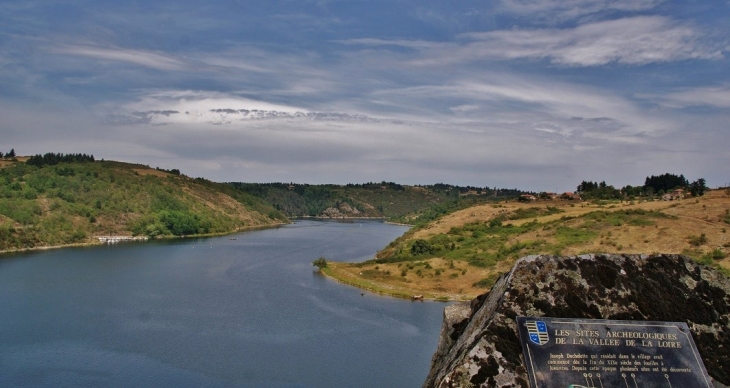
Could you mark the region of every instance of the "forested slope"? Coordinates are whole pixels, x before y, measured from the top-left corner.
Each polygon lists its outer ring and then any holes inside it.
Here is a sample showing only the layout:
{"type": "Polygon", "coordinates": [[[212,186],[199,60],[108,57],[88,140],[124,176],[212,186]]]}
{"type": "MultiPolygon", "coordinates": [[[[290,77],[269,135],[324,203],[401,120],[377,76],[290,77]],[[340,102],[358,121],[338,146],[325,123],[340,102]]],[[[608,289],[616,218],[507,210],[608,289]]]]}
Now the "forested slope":
{"type": "Polygon", "coordinates": [[[236,183],[230,185],[262,199],[290,217],[364,217],[385,218],[395,222],[412,223],[431,220],[438,215],[476,204],[517,197],[523,192],[516,190],[487,190],[443,184],[416,186],[410,186],[389,182],[339,185],[318,185],[287,183],[236,183]]]}
{"type": "Polygon", "coordinates": [[[272,225],[287,221],[283,215],[259,199],[227,185],[181,176],[176,170],[172,173],[153,169],[147,166],[108,161],[95,161],[91,158],[48,158],[44,161],[35,157],[25,162],[26,158],[10,162],[6,159],[0,169],[0,250],[9,250],[94,242],[94,236],[105,235],[170,236],[227,233],[246,228],[272,225]]]}

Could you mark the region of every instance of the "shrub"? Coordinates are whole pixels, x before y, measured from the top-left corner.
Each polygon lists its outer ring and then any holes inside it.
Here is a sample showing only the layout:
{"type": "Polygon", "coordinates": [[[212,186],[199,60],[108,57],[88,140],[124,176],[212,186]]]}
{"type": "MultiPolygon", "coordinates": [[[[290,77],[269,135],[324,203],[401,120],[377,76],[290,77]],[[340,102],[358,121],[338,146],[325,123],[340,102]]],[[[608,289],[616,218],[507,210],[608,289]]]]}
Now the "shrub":
{"type": "Polygon", "coordinates": [[[699,246],[707,243],[707,239],[706,235],[703,233],[699,236],[692,236],[688,237],[690,245],[695,246],[699,246]]]}
{"type": "Polygon", "coordinates": [[[726,257],[726,253],[722,250],[719,248],[715,248],[710,254],[713,260],[721,260],[725,258],[726,257]]]}
{"type": "Polygon", "coordinates": [[[643,218],[636,218],[629,221],[629,225],[636,226],[648,226],[655,225],[654,221],[643,218]]]}
{"type": "Polygon", "coordinates": [[[312,265],[317,267],[320,270],[327,267],[327,262],[325,258],[323,257],[319,257],[319,258],[313,261],[312,264],[312,265]]]}
{"type": "Polygon", "coordinates": [[[421,239],[417,239],[413,244],[411,248],[411,254],[415,256],[420,255],[433,254],[435,251],[434,247],[428,241],[421,239]]]}

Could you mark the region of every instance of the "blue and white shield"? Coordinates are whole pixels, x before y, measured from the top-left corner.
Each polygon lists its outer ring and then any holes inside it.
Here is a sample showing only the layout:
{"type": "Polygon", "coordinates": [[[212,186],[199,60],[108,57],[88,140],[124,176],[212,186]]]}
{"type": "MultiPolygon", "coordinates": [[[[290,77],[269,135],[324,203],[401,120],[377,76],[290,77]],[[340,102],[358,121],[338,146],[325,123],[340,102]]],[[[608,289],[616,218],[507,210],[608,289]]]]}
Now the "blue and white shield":
{"type": "Polygon", "coordinates": [[[546,324],[542,321],[526,321],[525,324],[528,330],[529,337],[532,342],[538,345],[543,345],[549,342],[549,337],[548,332],[546,324]]]}

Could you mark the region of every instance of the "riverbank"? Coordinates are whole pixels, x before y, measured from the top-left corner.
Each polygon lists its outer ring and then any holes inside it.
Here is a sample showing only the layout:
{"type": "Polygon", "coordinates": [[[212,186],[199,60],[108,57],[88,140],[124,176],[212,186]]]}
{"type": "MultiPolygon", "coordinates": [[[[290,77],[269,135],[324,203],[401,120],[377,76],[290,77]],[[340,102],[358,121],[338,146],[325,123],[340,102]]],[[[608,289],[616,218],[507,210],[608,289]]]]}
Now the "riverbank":
{"type": "Polygon", "coordinates": [[[300,219],[305,220],[320,221],[318,220],[327,221],[336,221],[341,220],[345,221],[350,220],[354,221],[359,220],[380,220],[388,223],[386,217],[355,217],[347,216],[335,217],[313,216],[300,216],[296,217],[289,218],[295,220],[300,219]]]}
{"type": "Polygon", "coordinates": [[[395,290],[386,286],[382,286],[366,281],[344,276],[335,268],[339,265],[345,265],[345,263],[328,262],[328,266],[321,269],[320,273],[325,276],[340,283],[356,287],[366,291],[372,292],[377,294],[406,299],[412,299],[413,295],[408,293],[395,290]]]}
{"type": "MultiPolygon", "coordinates": [[[[287,223],[278,223],[278,224],[254,226],[239,228],[237,230],[228,232],[178,236],[158,236],[151,238],[145,238],[129,236],[129,240],[121,241],[119,243],[126,243],[141,242],[151,240],[182,239],[216,237],[230,235],[238,233],[251,231],[277,228],[289,224],[287,223]]],[[[98,235],[89,239],[89,241],[67,244],[43,246],[4,250],[0,250],[0,255],[7,254],[49,250],[79,247],[88,247],[106,245],[110,244],[109,242],[100,240],[98,235]]]]}
{"type": "Polygon", "coordinates": [[[414,225],[402,223],[395,222],[389,221],[385,221],[386,224],[394,225],[399,226],[413,227],[414,225]]]}
{"type": "Polygon", "coordinates": [[[451,301],[468,301],[487,291],[491,283],[483,282],[485,278],[496,278],[501,271],[509,270],[505,265],[489,269],[469,267],[467,263],[458,261],[446,261],[442,259],[432,259],[427,262],[378,264],[372,262],[356,263],[328,262],[327,267],[322,268],[321,274],[335,281],[378,294],[399,298],[418,300],[451,301]]]}

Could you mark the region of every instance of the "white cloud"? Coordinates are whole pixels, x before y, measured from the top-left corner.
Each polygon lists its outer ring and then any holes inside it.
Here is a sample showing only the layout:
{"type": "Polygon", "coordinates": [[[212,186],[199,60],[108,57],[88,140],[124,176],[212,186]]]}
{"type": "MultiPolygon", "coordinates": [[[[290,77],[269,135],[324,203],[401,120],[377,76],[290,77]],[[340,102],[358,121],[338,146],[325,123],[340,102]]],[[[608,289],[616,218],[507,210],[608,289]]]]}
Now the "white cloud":
{"type": "Polygon", "coordinates": [[[214,109],[229,108],[234,109],[238,108],[253,109],[286,111],[290,112],[303,111],[302,109],[294,107],[253,100],[241,97],[229,93],[183,90],[164,90],[162,91],[156,91],[145,95],[138,101],[125,106],[129,109],[167,109],[188,110],[192,109],[201,111],[205,110],[214,109]]]}
{"type": "Polygon", "coordinates": [[[662,0],[501,0],[501,10],[511,13],[530,17],[532,21],[552,24],[581,18],[585,16],[601,12],[611,11],[634,12],[652,9],[664,1],[662,0]]]}
{"type": "Polygon", "coordinates": [[[603,65],[613,62],[635,65],[657,62],[664,62],[689,59],[714,59],[723,58],[720,51],[705,47],[700,43],[701,34],[688,26],[679,25],[666,18],[658,16],[642,16],[636,17],[592,23],[569,29],[496,31],[485,33],[463,35],[472,41],[465,44],[475,56],[504,59],[548,59],[553,63],[570,66],[590,66],[603,65]]]}
{"type": "Polygon", "coordinates": [[[247,118],[261,118],[264,113],[287,115],[297,113],[307,113],[306,109],[244,98],[233,94],[218,92],[167,90],[147,93],[136,100],[125,104],[120,107],[116,105],[107,105],[98,107],[107,117],[107,121],[126,123],[151,124],[155,125],[174,124],[206,123],[211,124],[229,124],[234,120],[239,120],[247,118]]]}
{"type": "Polygon", "coordinates": [[[61,54],[88,57],[106,61],[122,62],[131,63],[160,70],[185,70],[188,66],[186,63],[170,56],[148,51],[117,48],[106,48],[91,46],[68,45],[52,49],[53,52],[61,54]]]}
{"type": "Polygon", "coordinates": [[[370,46],[393,46],[417,49],[430,49],[443,46],[443,44],[428,41],[420,40],[394,39],[364,38],[355,38],[357,39],[337,40],[336,42],[347,44],[370,46]]]}
{"type": "Polygon", "coordinates": [[[632,65],[693,59],[715,59],[724,58],[720,49],[707,46],[702,40],[702,34],[691,26],[680,24],[661,16],[638,16],[628,18],[584,24],[574,28],[556,29],[519,29],[463,34],[457,42],[446,43],[418,41],[372,39],[354,39],[343,43],[371,46],[399,46],[420,51],[421,56],[409,61],[410,65],[441,66],[484,60],[508,60],[521,59],[538,60],[547,59],[556,64],[567,66],[596,66],[614,63],[632,65]]]}
{"type": "MultiPolygon", "coordinates": [[[[442,85],[397,88],[375,92],[372,97],[387,103],[421,106],[429,106],[432,99],[443,101],[469,101],[449,110],[458,113],[459,123],[471,118],[471,125],[490,123],[510,123],[514,129],[526,129],[545,128],[546,124],[555,125],[554,131],[563,135],[580,134],[584,139],[577,138],[573,141],[584,141],[586,136],[596,136],[602,132],[609,132],[608,143],[613,139],[623,142],[630,138],[635,142],[644,141],[645,137],[677,130],[677,126],[669,119],[642,110],[633,102],[624,97],[601,89],[523,76],[496,73],[488,76],[458,80],[442,85]]],[[[427,118],[439,122],[457,122],[453,115],[441,115],[433,113],[427,118]]]]}
{"type": "Polygon", "coordinates": [[[180,91],[170,90],[152,92],[142,96],[131,102],[122,105],[106,104],[97,107],[103,121],[113,124],[122,125],[136,124],[140,125],[196,124],[232,126],[242,126],[252,121],[271,120],[291,120],[308,121],[315,120],[333,122],[376,122],[380,120],[359,114],[311,111],[304,108],[249,99],[230,93],[194,91],[180,91]]]}
{"type": "Polygon", "coordinates": [[[649,98],[659,103],[664,106],[672,108],[681,108],[695,106],[707,106],[726,109],[730,107],[730,85],[723,85],[721,86],[713,86],[692,88],[670,93],[660,95],[644,96],[643,97],[649,98]]]}

